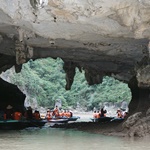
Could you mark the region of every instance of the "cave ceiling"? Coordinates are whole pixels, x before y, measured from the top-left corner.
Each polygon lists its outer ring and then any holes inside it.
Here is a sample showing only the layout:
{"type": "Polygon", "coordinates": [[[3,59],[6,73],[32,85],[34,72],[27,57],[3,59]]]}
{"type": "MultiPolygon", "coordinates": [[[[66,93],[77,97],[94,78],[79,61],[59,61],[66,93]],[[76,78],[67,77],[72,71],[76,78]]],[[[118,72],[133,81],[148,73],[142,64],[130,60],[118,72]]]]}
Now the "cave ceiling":
{"type": "Polygon", "coordinates": [[[138,84],[139,86],[149,88],[150,84],[149,73],[150,73],[149,60],[149,49],[148,45],[150,36],[150,4],[149,0],[101,0],[97,1],[91,0],[26,0],[18,0],[14,1],[6,0],[2,0],[0,6],[0,70],[1,72],[15,66],[16,72],[20,71],[22,64],[26,62],[30,59],[36,59],[50,57],[55,58],[59,57],[63,59],[64,63],[64,69],[66,72],[68,80],[67,81],[66,89],[70,89],[75,73],[75,67],[85,71],[85,77],[89,84],[101,83],[102,77],[106,75],[112,76],[120,80],[128,83],[133,76],[137,76],[138,84]]]}

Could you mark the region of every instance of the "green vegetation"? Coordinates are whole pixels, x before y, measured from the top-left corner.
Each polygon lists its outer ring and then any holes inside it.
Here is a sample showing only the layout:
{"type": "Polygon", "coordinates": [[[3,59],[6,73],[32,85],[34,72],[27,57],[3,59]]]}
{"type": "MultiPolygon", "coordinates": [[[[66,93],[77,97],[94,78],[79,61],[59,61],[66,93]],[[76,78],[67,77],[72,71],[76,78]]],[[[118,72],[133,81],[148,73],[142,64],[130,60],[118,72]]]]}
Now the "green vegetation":
{"type": "Polygon", "coordinates": [[[102,84],[97,85],[89,86],[85,80],[84,75],[84,73],[80,73],[78,69],[76,69],[76,75],[74,79],[74,82],[70,91],[66,91],[65,88],[66,81],[65,80],[65,73],[62,66],[63,66],[63,61],[60,59],[56,59],[56,60],[49,58],[45,59],[41,59],[34,61],[30,60],[28,63],[24,64],[21,73],[15,74],[11,77],[11,82],[23,88],[27,92],[31,99],[33,99],[31,98],[37,99],[39,106],[54,108],[54,104],[57,99],[61,99],[62,100],[63,108],[71,107],[76,108],[78,102],[82,107],[86,107],[89,110],[94,108],[92,107],[97,107],[103,102],[118,102],[124,100],[128,101],[128,103],[131,99],[131,94],[129,89],[126,84],[123,83],[110,77],[104,77],[103,80],[102,84]]]}

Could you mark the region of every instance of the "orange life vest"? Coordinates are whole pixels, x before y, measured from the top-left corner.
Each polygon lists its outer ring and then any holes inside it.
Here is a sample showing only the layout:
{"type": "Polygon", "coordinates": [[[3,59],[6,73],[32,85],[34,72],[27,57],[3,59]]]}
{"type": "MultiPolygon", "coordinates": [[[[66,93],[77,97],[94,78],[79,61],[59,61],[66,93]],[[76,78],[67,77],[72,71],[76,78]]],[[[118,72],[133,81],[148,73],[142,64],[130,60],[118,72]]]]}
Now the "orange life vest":
{"type": "Polygon", "coordinates": [[[68,116],[67,112],[64,112],[64,117],[68,118],[68,116]]]}
{"type": "Polygon", "coordinates": [[[56,107],[56,109],[54,109],[53,114],[56,118],[57,117],[59,116],[59,111],[56,107]]]}
{"type": "Polygon", "coordinates": [[[21,112],[14,112],[14,120],[21,120],[22,114],[21,112]]]}
{"type": "Polygon", "coordinates": [[[5,113],[4,116],[4,120],[8,119],[7,118],[5,113]]]}
{"type": "Polygon", "coordinates": [[[47,112],[46,117],[47,121],[48,120],[52,119],[52,116],[50,112],[47,112]]]}
{"type": "Polygon", "coordinates": [[[67,112],[66,115],[67,118],[70,118],[71,117],[71,113],[69,112],[67,112]]]}
{"type": "Polygon", "coordinates": [[[96,118],[100,118],[100,113],[96,113],[96,118]]]}
{"type": "Polygon", "coordinates": [[[60,115],[58,116],[63,117],[64,116],[64,112],[62,112],[58,114],[60,115]]]}

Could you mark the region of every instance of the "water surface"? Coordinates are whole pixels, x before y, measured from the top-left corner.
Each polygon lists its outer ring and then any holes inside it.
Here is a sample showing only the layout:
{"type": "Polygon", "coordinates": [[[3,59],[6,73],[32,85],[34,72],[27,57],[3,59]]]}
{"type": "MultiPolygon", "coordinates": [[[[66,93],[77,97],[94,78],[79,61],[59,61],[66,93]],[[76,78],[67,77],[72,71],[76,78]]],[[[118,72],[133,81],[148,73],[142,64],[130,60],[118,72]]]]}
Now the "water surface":
{"type": "Polygon", "coordinates": [[[92,150],[96,149],[109,150],[140,150],[144,149],[145,150],[149,150],[150,148],[150,144],[149,139],[127,139],[118,137],[99,135],[101,134],[94,134],[73,130],[58,129],[50,128],[41,128],[43,129],[35,128],[30,128],[26,129],[17,131],[0,131],[0,150],[92,150]]]}

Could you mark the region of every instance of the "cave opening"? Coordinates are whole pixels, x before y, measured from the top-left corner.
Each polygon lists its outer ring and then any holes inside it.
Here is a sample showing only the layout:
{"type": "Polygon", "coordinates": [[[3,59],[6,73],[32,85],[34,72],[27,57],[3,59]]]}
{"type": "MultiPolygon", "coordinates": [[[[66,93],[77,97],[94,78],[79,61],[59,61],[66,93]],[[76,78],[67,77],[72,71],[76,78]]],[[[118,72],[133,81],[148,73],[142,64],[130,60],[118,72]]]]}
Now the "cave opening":
{"type": "Polygon", "coordinates": [[[56,101],[61,100],[63,110],[64,109],[77,109],[80,111],[91,111],[94,109],[98,110],[105,106],[105,107],[111,115],[115,115],[117,109],[122,107],[128,111],[128,105],[131,99],[131,93],[128,85],[113,78],[112,77],[104,76],[101,84],[89,85],[85,78],[85,71],[77,68],[75,70],[75,74],[72,85],[70,90],[65,90],[66,84],[66,73],[63,67],[64,62],[59,58],[55,59],[49,58],[44,59],[31,60],[24,64],[20,73],[15,73],[14,67],[1,74],[2,78],[7,81],[18,86],[21,91],[26,95],[26,97],[24,105],[25,107],[32,106],[33,110],[41,107],[54,109],[56,101]],[[114,111],[112,112],[109,111],[114,111]]]}

